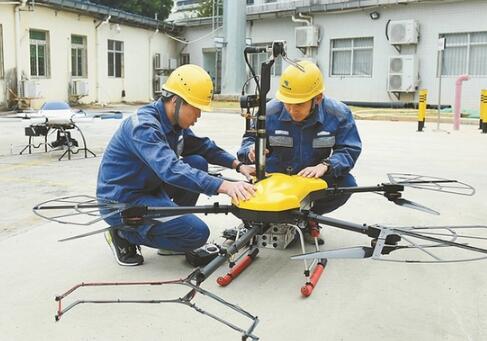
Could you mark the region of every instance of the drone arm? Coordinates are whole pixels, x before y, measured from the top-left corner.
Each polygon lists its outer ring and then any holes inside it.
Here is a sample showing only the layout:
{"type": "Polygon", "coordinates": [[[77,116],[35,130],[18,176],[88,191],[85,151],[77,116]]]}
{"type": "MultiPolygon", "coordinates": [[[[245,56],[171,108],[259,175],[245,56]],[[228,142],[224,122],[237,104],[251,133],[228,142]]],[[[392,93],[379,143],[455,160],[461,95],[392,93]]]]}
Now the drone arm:
{"type": "Polygon", "coordinates": [[[123,219],[128,223],[143,219],[156,219],[158,218],[176,216],[186,214],[216,214],[221,213],[225,214],[232,213],[233,207],[232,205],[219,205],[219,202],[212,205],[196,206],[186,206],[164,207],[158,207],[138,206],[129,208],[123,211],[122,214],[123,219]]]}
{"type": "Polygon", "coordinates": [[[386,183],[374,186],[347,187],[332,187],[322,190],[314,191],[309,194],[309,200],[313,201],[325,198],[332,196],[346,194],[362,193],[375,192],[384,192],[385,196],[389,199],[389,196],[396,195],[400,192],[404,190],[404,186],[395,184],[386,183]]]}
{"type": "Polygon", "coordinates": [[[314,220],[315,221],[322,224],[339,228],[368,235],[369,235],[370,231],[370,227],[365,224],[361,225],[337,219],[316,214],[312,212],[306,211],[295,211],[295,215],[302,219],[314,220]]]}

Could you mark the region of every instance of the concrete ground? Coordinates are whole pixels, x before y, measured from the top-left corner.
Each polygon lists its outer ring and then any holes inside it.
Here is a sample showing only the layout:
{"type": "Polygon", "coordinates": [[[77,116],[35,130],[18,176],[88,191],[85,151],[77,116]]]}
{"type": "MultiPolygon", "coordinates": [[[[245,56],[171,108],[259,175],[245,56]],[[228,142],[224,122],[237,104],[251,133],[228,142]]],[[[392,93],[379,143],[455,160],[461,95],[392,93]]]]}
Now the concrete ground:
{"type": "MultiPolygon", "coordinates": [[[[0,247],[2,254],[0,264],[0,340],[237,340],[241,336],[232,330],[181,305],[84,305],[74,308],[58,323],[53,322],[56,309],[54,296],[83,281],[120,281],[167,280],[186,276],[192,270],[181,257],[160,257],[154,250],[142,248],[146,261],[142,267],[126,268],[117,266],[101,234],[63,244],[57,240],[89,229],[43,221],[32,213],[31,208],[38,203],[58,196],[95,193],[97,170],[105,145],[121,120],[97,120],[81,124],[89,146],[99,157],[86,159],[75,156],[72,161],[56,161],[62,151],[40,152],[30,155],[9,155],[27,140],[23,135],[23,123],[17,119],[0,118],[0,247]]],[[[471,340],[487,340],[487,261],[433,265],[392,263],[367,260],[333,260],[329,262],[324,275],[311,297],[303,299],[299,290],[303,283],[302,264],[288,258],[300,251],[295,247],[284,251],[262,250],[256,262],[227,288],[221,288],[214,282],[217,276],[227,271],[223,267],[204,283],[203,287],[259,316],[260,322],[255,332],[263,340],[471,340]]],[[[441,126],[450,132],[434,132],[435,124],[428,124],[423,133],[417,133],[415,122],[357,121],[365,149],[353,173],[361,185],[372,185],[385,181],[387,172],[417,173],[461,180],[474,186],[478,192],[472,198],[411,189],[405,191],[405,197],[442,212],[442,216],[433,216],[393,205],[375,194],[358,194],[331,216],[359,223],[403,225],[487,224],[487,135],[481,135],[474,125],[462,126],[460,131],[452,132],[450,124],[441,126]]],[[[232,152],[238,149],[244,123],[239,115],[214,113],[204,115],[194,130],[199,134],[211,136],[220,145],[232,152]]],[[[112,298],[161,299],[181,295],[179,288],[157,286],[149,288],[82,289],[77,298],[112,298]]],[[[324,233],[328,249],[369,244],[368,238],[327,227],[324,233]]],[[[225,228],[233,226],[239,221],[231,216],[202,216],[212,229],[212,240],[225,228]]],[[[202,299],[198,303],[237,322],[243,322],[228,311],[202,299]]],[[[200,205],[213,201],[202,195],[200,205]]],[[[217,197],[218,202],[228,203],[227,198],[217,197]]]]}

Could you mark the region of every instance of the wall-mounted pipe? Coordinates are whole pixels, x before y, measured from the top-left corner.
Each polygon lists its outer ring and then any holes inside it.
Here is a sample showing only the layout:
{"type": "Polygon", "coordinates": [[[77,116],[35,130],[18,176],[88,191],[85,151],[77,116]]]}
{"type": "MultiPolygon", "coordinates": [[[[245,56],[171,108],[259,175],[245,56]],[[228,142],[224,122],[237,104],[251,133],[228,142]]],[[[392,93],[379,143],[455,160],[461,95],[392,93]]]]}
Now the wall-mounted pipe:
{"type": "MultiPolygon", "coordinates": [[[[373,102],[351,101],[343,100],[342,102],[348,106],[352,106],[372,108],[395,109],[418,109],[418,104],[413,102],[373,102]]],[[[427,104],[426,109],[437,109],[439,105],[427,104]]],[[[451,105],[441,105],[439,109],[451,108],[451,105]]]]}
{"type": "Polygon", "coordinates": [[[152,43],[152,39],[159,33],[159,29],[158,28],[153,32],[151,33],[148,39],[148,58],[149,56],[148,71],[149,80],[148,97],[149,101],[154,100],[153,87],[154,79],[153,68],[153,64],[152,43]]]}
{"type": "Polygon", "coordinates": [[[109,23],[110,19],[111,19],[111,15],[108,15],[105,20],[99,22],[95,27],[95,29],[97,29],[101,26],[105,24],[109,23]]]}
{"type": "Polygon", "coordinates": [[[20,47],[21,49],[20,42],[21,38],[20,35],[20,10],[26,6],[27,0],[23,0],[16,3],[17,5],[14,9],[15,16],[14,21],[15,19],[15,46],[16,68],[16,74],[17,92],[17,96],[20,97],[21,93],[21,66],[20,47]]]}
{"type": "Polygon", "coordinates": [[[298,12],[298,16],[303,19],[308,20],[309,20],[309,25],[313,25],[313,17],[309,15],[305,15],[300,12],[298,12]]]}
{"type": "Polygon", "coordinates": [[[295,15],[292,15],[291,20],[294,22],[298,22],[307,24],[309,27],[311,24],[311,22],[310,21],[305,19],[298,18],[297,19],[295,15]]]}
{"type": "Polygon", "coordinates": [[[461,106],[462,86],[463,82],[468,80],[471,78],[467,75],[462,75],[457,78],[457,79],[455,83],[455,94],[454,115],[454,127],[453,125],[454,130],[459,130],[460,126],[461,106]]]}
{"type": "Polygon", "coordinates": [[[110,19],[111,19],[111,15],[108,15],[104,20],[99,22],[95,27],[95,55],[96,61],[95,66],[96,88],[96,102],[102,104],[101,99],[101,74],[99,65],[98,61],[100,60],[100,46],[99,29],[102,25],[107,24],[108,24],[110,19]]]}
{"type": "MultiPolygon", "coordinates": [[[[298,12],[297,15],[298,13],[299,18],[298,18],[294,15],[291,16],[291,19],[293,22],[304,23],[307,25],[305,26],[312,26],[313,22],[313,17],[304,15],[302,13],[298,12]]],[[[307,57],[311,57],[311,51],[309,47],[306,47],[305,50],[305,56],[307,57]]]]}

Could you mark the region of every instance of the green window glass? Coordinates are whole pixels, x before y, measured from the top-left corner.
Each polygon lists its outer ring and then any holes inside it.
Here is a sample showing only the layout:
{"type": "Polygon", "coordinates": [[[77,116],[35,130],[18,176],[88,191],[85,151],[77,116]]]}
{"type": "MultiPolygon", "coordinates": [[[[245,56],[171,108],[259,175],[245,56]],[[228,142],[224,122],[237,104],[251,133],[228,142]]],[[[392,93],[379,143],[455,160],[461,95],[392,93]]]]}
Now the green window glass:
{"type": "Polygon", "coordinates": [[[108,40],[108,45],[107,43],[108,49],[107,58],[108,72],[108,76],[110,77],[123,78],[123,64],[124,60],[123,43],[122,41],[108,40]]]}
{"type": "Polygon", "coordinates": [[[49,49],[48,40],[48,32],[33,30],[29,30],[30,46],[30,72],[31,76],[38,77],[48,77],[49,71],[49,58],[48,53],[49,49]]]}
{"type": "Polygon", "coordinates": [[[71,38],[71,75],[74,77],[87,77],[87,55],[86,36],[72,35],[71,38]]]}

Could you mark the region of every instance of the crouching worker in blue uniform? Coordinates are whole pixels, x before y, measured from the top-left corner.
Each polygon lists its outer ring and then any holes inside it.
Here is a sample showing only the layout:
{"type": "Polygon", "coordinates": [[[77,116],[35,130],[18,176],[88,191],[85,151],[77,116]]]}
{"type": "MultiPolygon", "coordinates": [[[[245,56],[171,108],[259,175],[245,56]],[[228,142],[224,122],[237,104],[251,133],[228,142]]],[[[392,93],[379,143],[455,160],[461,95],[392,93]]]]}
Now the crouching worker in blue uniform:
{"type": "MultiPolygon", "coordinates": [[[[304,72],[292,65],[287,67],[280,77],[280,84],[274,100],[268,102],[266,110],[267,155],[266,160],[266,172],[271,173],[275,172],[323,179],[331,186],[348,187],[357,186],[355,179],[349,172],[354,166],[361,152],[361,141],[351,112],[345,104],[323,95],[324,89],[323,75],[314,63],[307,61],[297,63],[303,67],[304,72]]],[[[316,201],[312,210],[318,214],[328,213],[342,206],[349,199],[350,195],[341,195],[329,199],[316,201]]],[[[248,164],[255,162],[255,135],[245,133],[238,155],[239,160],[248,164]]],[[[307,229],[310,233],[304,233],[306,241],[314,244],[314,239],[311,235],[316,235],[317,225],[309,223],[307,229]]],[[[318,238],[319,244],[324,244],[323,239],[318,238]]]]}
{"type": "MultiPolygon", "coordinates": [[[[163,96],[159,100],[137,110],[135,114],[123,121],[106,148],[99,170],[97,188],[97,198],[124,203],[156,207],[191,206],[196,204],[199,194],[215,195],[222,192],[236,201],[250,199],[255,193],[254,186],[246,182],[230,182],[208,175],[208,163],[235,169],[247,177],[256,170],[252,167],[244,165],[232,155],[220,148],[208,138],[197,137],[190,128],[201,115],[201,111],[209,111],[212,97],[213,87],[210,77],[201,67],[194,65],[185,65],[174,70],[163,87],[163,96]]],[[[200,219],[193,214],[169,218],[163,222],[138,226],[132,231],[110,229],[105,236],[118,263],[125,266],[133,266],[142,264],[144,260],[140,250],[140,245],[179,252],[186,252],[202,246],[207,241],[209,234],[208,226],[200,219]]],[[[112,227],[122,224],[119,215],[104,218],[112,227]]]]}

